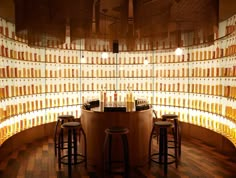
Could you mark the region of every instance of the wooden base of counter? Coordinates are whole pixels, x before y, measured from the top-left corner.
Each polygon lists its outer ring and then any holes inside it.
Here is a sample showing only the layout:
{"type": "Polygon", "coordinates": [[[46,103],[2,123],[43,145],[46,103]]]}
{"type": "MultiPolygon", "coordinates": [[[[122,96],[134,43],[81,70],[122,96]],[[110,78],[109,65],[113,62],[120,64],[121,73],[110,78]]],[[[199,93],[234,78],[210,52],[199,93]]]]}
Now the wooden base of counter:
{"type": "MultiPolygon", "coordinates": [[[[129,129],[128,137],[129,151],[130,166],[141,166],[147,164],[148,160],[148,146],[150,134],[151,132],[153,119],[152,118],[152,109],[134,112],[97,112],[85,110],[82,109],[81,119],[82,125],[86,134],[87,140],[87,152],[88,164],[98,168],[103,166],[103,146],[105,138],[105,129],[114,126],[120,126],[125,127],[129,129]]],[[[121,142],[118,138],[114,138],[113,143],[112,155],[114,159],[122,159],[122,151],[121,142]]]]}

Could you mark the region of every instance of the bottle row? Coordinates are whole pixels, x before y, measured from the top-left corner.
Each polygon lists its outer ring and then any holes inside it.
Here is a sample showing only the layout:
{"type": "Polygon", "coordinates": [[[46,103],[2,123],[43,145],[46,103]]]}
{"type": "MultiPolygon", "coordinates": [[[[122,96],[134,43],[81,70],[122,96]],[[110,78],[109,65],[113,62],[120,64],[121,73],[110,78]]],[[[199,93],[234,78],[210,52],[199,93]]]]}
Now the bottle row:
{"type": "Polygon", "coordinates": [[[0,146],[7,139],[17,133],[30,128],[44,124],[45,124],[56,121],[58,115],[72,115],[76,117],[76,118],[80,117],[81,113],[80,112],[80,107],[76,106],[67,107],[69,106],[65,107],[61,107],[52,109],[48,109],[32,112],[27,113],[20,115],[14,116],[5,121],[0,123],[0,146]]]}
{"type": "Polygon", "coordinates": [[[93,80],[89,81],[82,81],[81,85],[79,81],[60,81],[62,82],[56,80],[52,82],[48,82],[44,80],[41,82],[29,82],[25,81],[15,82],[7,82],[4,87],[4,81],[0,89],[1,93],[0,98],[7,98],[17,96],[30,95],[34,94],[47,93],[67,92],[92,91],[96,91],[100,90],[104,87],[107,90],[122,90],[126,91],[130,86],[132,90],[141,91],[151,91],[174,92],[199,93],[200,94],[212,95],[228,97],[235,98],[236,79],[221,81],[223,80],[209,83],[209,80],[195,81],[183,81],[161,80],[155,81],[149,80],[127,80],[123,80],[119,81],[117,85],[115,80],[110,81],[106,80],[106,81],[93,80]],[[57,83],[60,82],[60,84],[57,83]]]}
{"type": "Polygon", "coordinates": [[[51,78],[79,78],[79,77],[83,78],[85,77],[92,78],[101,77],[99,78],[132,77],[138,77],[142,78],[151,77],[206,77],[236,77],[236,65],[228,67],[227,66],[221,67],[209,67],[205,66],[192,68],[191,66],[180,68],[175,68],[161,69],[159,66],[158,69],[141,69],[137,67],[133,68],[121,68],[120,66],[118,71],[114,68],[116,66],[103,69],[99,69],[98,67],[88,67],[84,69],[80,69],[80,67],[68,68],[59,65],[55,65],[53,69],[47,69],[51,66],[38,66],[38,68],[34,68],[33,66],[28,68],[23,66],[13,67],[8,66],[0,68],[0,78],[38,78],[42,77],[51,78]]]}
{"type": "Polygon", "coordinates": [[[179,116],[179,120],[182,122],[190,123],[196,125],[209,129],[222,135],[229,139],[236,147],[236,123],[229,120],[225,117],[220,116],[220,115],[209,113],[207,113],[203,111],[190,109],[184,108],[182,109],[174,107],[168,106],[156,106],[158,107],[154,107],[156,111],[158,117],[160,117],[164,114],[173,114],[173,113],[179,116]]]}
{"type": "Polygon", "coordinates": [[[101,91],[107,95],[102,95],[98,92],[92,95],[88,93],[86,95],[82,95],[80,101],[80,96],[77,92],[71,93],[65,93],[58,95],[41,95],[36,97],[38,98],[32,97],[16,98],[12,100],[6,100],[0,103],[0,121],[15,115],[21,114],[29,112],[46,108],[51,108],[65,106],[69,106],[78,105],[86,102],[94,98],[99,99],[100,97],[100,101],[113,102],[115,97],[117,102],[129,102],[134,101],[134,98],[143,98],[151,104],[155,105],[174,106],[184,108],[190,108],[207,112],[214,113],[227,117],[231,119],[236,122],[236,106],[235,101],[231,99],[212,97],[206,97],[198,95],[194,95],[182,94],[177,95],[174,93],[169,94],[165,93],[161,93],[160,95],[153,96],[150,92],[149,95],[138,95],[134,92],[130,91],[120,93],[114,92],[108,92],[105,90],[101,91]],[[130,95],[132,97],[126,97],[130,95]],[[116,97],[113,95],[116,94],[116,97]]]}
{"type": "Polygon", "coordinates": [[[10,48],[0,44],[1,48],[0,52],[0,56],[8,58],[26,61],[43,62],[51,63],[74,64],[84,63],[91,64],[143,64],[146,58],[150,63],[158,64],[163,63],[175,63],[193,61],[201,61],[214,59],[218,59],[223,57],[227,57],[236,54],[236,37],[234,37],[234,43],[230,44],[230,46],[223,48],[213,46],[206,48],[200,48],[194,49],[188,48],[184,48],[184,54],[181,56],[175,56],[174,50],[165,52],[151,51],[146,52],[146,54],[138,52],[129,53],[125,52],[121,52],[117,55],[110,53],[108,59],[105,60],[101,58],[100,52],[88,52],[76,50],[74,51],[61,51],[57,48],[55,51],[46,49],[32,49],[27,46],[25,50],[21,50],[22,47],[14,46],[10,48]]]}
{"type": "Polygon", "coordinates": [[[0,66],[4,67],[8,66],[13,68],[17,66],[18,67],[22,66],[28,68],[48,68],[52,70],[58,68],[58,67],[65,68],[76,68],[81,67],[92,68],[96,67],[97,68],[104,68],[117,67],[129,68],[131,67],[135,69],[136,68],[140,68],[140,64],[142,68],[159,67],[163,67],[169,69],[171,69],[175,67],[180,68],[185,67],[183,68],[192,67],[198,67],[200,68],[204,66],[208,67],[212,66],[216,67],[220,67],[223,65],[227,67],[235,66],[235,53],[234,55],[227,57],[217,58],[219,59],[208,61],[192,61],[177,63],[154,63],[149,60],[153,58],[152,56],[147,56],[145,60],[148,60],[148,63],[144,63],[130,64],[129,63],[125,64],[118,63],[110,64],[106,62],[108,60],[104,59],[104,62],[100,64],[91,64],[84,61],[80,63],[63,63],[59,62],[55,63],[39,62],[29,61],[25,61],[17,60],[9,58],[2,57],[0,62],[0,66]]]}
{"type": "MultiPolygon", "coordinates": [[[[232,143],[236,146],[236,123],[230,121],[224,117],[202,111],[183,108],[179,108],[167,106],[156,106],[155,109],[157,113],[158,117],[164,114],[170,113],[174,113],[178,115],[181,122],[184,122],[197,125],[203,127],[210,129],[223,135],[230,139],[232,143]]],[[[0,123],[0,145],[7,139],[13,135],[26,129],[30,128],[44,124],[57,121],[57,115],[62,115],[66,114],[73,115],[76,117],[80,117],[80,109],[76,106],[69,109],[65,107],[55,108],[32,112],[25,114],[12,117],[5,121],[0,123]]]]}
{"type": "Polygon", "coordinates": [[[236,15],[233,16],[229,18],[224,22],[226,22],[225,29],[225,34],[229,34],[235,31],[236,29],[236,25],[235,27],[236,21],[236,15]]]}
{"type": "Polygon", "coordinates": [[[52,83],[46,84],[48,83],[42,84],[40,83],[30,84],[26,82],[17,82],[18,86],[13,82],[5,86],[0,86],[0,99],[4,98],[8,98],[18,96],[30,95],[46,93],[52,93],[73,92],[79,92],[83,91],[87,92],[94,91],[98,91],[104,88],[104,89],[112,91],[118,90],[125,91],[129,88],[133,90],[142,92],[143,91],[149,91],[158,92],[156,91],[165,92],[180,92],[201,94],[208,95],[221,96],[236,99],[236,80],[232,80],[225,83],[211,83],[207,80],[202,83],[194,83],[187,81],[183,83],[177,81],[177,83],[172,83],[172,81],[162,82],[145,81],[130,81],[128,84],[128,81],[119,81],[117,86],[115,81],[109,81],[109,83],[99,83],[99,81],[90,81],[86,83],[85,82],[81,84],[77,81],[76,83],[72,83],[62,82],[59,85],[56,80],[52,83]]]}

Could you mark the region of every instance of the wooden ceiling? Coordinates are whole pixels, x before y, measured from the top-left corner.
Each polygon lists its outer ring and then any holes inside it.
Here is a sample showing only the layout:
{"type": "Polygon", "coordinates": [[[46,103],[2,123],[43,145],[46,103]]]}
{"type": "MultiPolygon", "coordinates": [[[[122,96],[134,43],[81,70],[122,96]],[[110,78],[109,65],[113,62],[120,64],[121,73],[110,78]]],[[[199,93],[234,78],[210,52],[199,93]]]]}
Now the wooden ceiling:
{"type": "Polygon", "coordinates": [[[132,43],[136,40],[144,39],[155,40],[163,39],[172,35],[174,39],[178,38],[180,32],[195,32],[204,31],[204,34],[207,38],[213,34],[213,27],[218,25],[218,22],[228,18],[236,13],[236,0],[0,0],[0,16],[7,20],[16,23],[16,33],[25,32],[29,37],[29,31],[34,32],[32,35],[48,32],[48,34],[58,38],[63,39],[65,35],[65,26],[69,26],[70,30],[71,39],[74,40],[81,38],[102,38],[124,40],[132,43]]]}
{"type": "MultiPolygon", "coordinates": [[[[236,1],[234,0],[219,0],[219,19],[220,21],[224,20],[228,18],[236,13],[236,1]]],[[[2,17],[11,22],[14,22],[15,17],[14,10],[14,0],[0,0],[0,17],[2,17]]],[[[112,0],[105,0],[101,2],[107,5],[106,6],[104,5],[105,8],[109,9],[113,8],[114,9],[117,9],[113,7],[113,5],[117,6],[113,3],[114,1],[112,0]]],[[[190,9],[192,5],[193,6],[197,5],[197,1],[195,3],[189,5],[191,6],[189,7],[184,6],[183,8],[188,9],[190,9]]],[[[152,0],[145,0],[147,1],[147,2],[152,0]]],[[[153,0],[154,1],[156,0],[153,0]]]]}

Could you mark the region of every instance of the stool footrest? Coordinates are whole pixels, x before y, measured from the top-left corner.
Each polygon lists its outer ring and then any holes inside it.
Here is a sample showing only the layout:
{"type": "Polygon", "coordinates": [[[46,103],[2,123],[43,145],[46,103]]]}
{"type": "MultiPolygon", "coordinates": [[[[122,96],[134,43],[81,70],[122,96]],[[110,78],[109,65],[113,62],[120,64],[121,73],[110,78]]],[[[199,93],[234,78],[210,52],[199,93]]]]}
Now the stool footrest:
{"type": "MultiPolygon", "coordinates": [[[[77,157],[77,161],[75,162],[74,163],[74,158],[71,159],[72,162],[70,163],[73,165],[79,164],[85,162],[86,160],[84,155],[80,154],[75,154],[77,155],[73,154],[70,156],[75,157],[76,156],[77,157]]],[[[61,163],[65,165],[68,165],[69,163],[65,161],[69,161],[67,160],[63,160],[67,158],[68,160],[68,155],[63,155],[61,158],[61,163]]]]}
{"type": "MultiPolygon", "coordinates": [[[[161,154],[157,153],[153,153],[151,156],[150,160],[158,164],[164,164],[164,161],[162,162],[157,161],[158,158],[159,160],[159,157],[155,158],[151,158],[157,155],[159,156],[161,154]]],[[[176,162],[176,157],[174,155],[170,154],[168,154],[168,158],[170,157],[174,158],[173,159],[172,161],[169,161],[169,158],[167,162],[167,164],[171,164],[176,162]]]]}

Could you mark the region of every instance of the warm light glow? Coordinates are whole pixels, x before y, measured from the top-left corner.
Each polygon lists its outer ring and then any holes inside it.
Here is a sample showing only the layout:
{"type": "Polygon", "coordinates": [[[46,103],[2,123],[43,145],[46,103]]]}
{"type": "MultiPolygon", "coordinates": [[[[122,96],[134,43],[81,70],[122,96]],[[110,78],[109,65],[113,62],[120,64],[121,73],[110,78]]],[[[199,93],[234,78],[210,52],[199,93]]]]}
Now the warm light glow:
{"type": "Polygon", "coordinates": [[[102,51],[102,59],[107,59],[108,57],[108,52],[104,51],[103,53],[102,51]]]}
{"type": "Polygon", "coordinates": [[[82,54],[81,63],[85,63],[85,58],[82,54]]]}
{"type": "Polygon", "coordinates": [[[145,58],[144,63],[144,65],[148,65],[148,63],[149,63],[147,58],[145,58]]]}
{"type": "Polygon", "coordinates": [[[175,53],[177,56],[178,54],[178,56],[183,54],[183,49],[182,49],[178,47],[179,48],[176,48],[175,53]]]}

